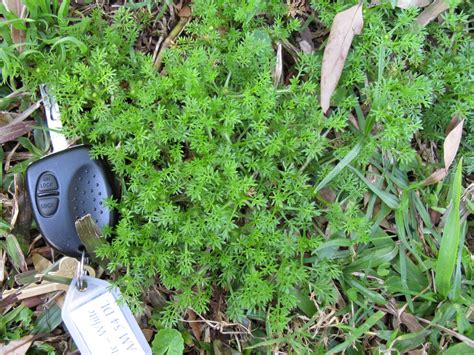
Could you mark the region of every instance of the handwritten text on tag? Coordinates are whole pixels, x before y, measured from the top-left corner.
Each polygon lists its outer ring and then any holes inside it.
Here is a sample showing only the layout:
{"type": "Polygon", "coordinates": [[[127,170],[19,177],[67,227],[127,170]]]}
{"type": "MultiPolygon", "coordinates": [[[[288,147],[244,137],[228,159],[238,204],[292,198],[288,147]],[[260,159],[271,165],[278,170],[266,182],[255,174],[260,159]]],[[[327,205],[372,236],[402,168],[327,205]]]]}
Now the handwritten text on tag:
{"type": "Polygon", "coordinates": [[[79,330],[86,341],[89,348],[93,349],[93,353],[112,354],[121,354],[125,352],[132,354],[145,354],[114,298],[110,293],[103,293],[102,295],[86,303],[72,311],[71,317],[79,330]]]}

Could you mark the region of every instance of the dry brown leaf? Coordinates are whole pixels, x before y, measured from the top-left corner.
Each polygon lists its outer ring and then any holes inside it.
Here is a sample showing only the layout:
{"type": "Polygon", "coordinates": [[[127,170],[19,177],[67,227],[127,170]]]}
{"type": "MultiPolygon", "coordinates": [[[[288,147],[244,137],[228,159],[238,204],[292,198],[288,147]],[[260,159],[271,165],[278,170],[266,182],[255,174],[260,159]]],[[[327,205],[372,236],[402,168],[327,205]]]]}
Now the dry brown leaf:
{"type": "Polygon", "coordinates": [[[199,340],[201,339],[202,331],[202,325],[200,322],[196,322],[197,318],[197,317],[196,313],[192,310],[191,309],[187,309],[186,313],[187,313],[189,321],[190,321],[189,324],[191,328],[193,334],[196,339],[199,340]]]}
{"type": "MultiPolygon", "coordinates": [[[[397,0],[395,6],[399,8],[406,9],[413,7],[418,7],[418,8],[427,6],[430,4],[431,0],[397,0]]],[[[372,0],[370,4],[371,7],[376,6],[381,4],[383,2],[380,0],[372,0]]]]}
{"type": "Polygon", "coordinates": [[[188,6],[184,6],[179,10],[178,15],[180,18],[185,17],[183,18],[188,18],[192,16],[192,11],[190,7],[188,6]]]}
{"type": "Polygon", "coordinates": [[[320,102],[323,112],[326,113],[330,106],[330,99],[332,94],[336,88],[339,80],[354,36],[361,33],[363,26],[362,3],[361,3],[337,14],[334,18],[329,37],[328,42],[324,50],[321,74],[321,95],[320,102]]]}
{"type": "Polygon", "coordinates": [[[441,219],[441,213],[430,208],[429,211],[430,219],[433,224],[433,225],[437,226],[439,223],[441,219]]]}
{"type": "Polygon", "coordinates": [[[148,341],[146,342],[150,342],[152,339],[154,333],[153,329],[147,328],[143,328],[145,329],[141,329],[144,335],[146,340],[148,341]]]}
{"type": "Polygon", "coordinates": [[[453,116],[445,130],[445,135],[447,135],[458,125],[460,121],[458,117],[457,116],[453,116]]]}
{"type": "Polygon", "coordinates": [[[444,163],[445,167],[437,170],[428,177],[421,183],[425,186],[434,184],[444,179],[447,175],[448,170],[453,162],[458,151],[462,136],[462,132],[463,128],[464,120],[459,121],[458,117],[453,117],[448,126],[447,131],[448,132],[443,145],[444,151],[444,163]]]}
{"type": "Polygon", "coordinates": [[[464,120],[462,120],[450,131],[446,137],[443,145],[444,151],[444,159],[445,169],[448,170],[454,160],[460,145],[463,129],[464,120]]]}
{"type": "Polygon", "coordinates": [[[23,136],[29,132],[33,129],[34,122],[26,121],[28,122],[23,122],[5,127],[2,127],[0,133],[0,144],[15,140],[19,137],[23,136]]]}
{"type": "Polygon", "coordinates": [[[437,17],[443,12],[447,10],[449,8],[448,1],[446,0],[435,0],[435,1],[420,13],[417,18],[416,21],[420,26],[424,27],[437,17]]]}
{"type": "Polygon", "coordinates": [[[425,186],[426,186],[434,184],[442,180],[446,177],[447,173],[447,170],[443,168],[437,170],[433,173],[421,183],[425,186]]]}
{"type": "Polygon", "coordinates": [[[41,106],[41,102],[39,99],[37,102],[33,104],[28,108],[21,113],[18,114],[12,121],[8,123],[7,127],[13,125],[14,125],[23,121],[31,115],[36,110],[41,106]]]}
{"type": "Polygon", "coordinates": [[[32,297],[25,299],[21,300],[21,305],[28,308],[36,308],[36,307],[45,303],[45,300],[40,296],[35,296],[37,297],[32,297]]]}
{"type": "Polygon", "coordinates": [[[34,335],[27,335],[20,339],[11,341],[11,342],[6,345],[2,344],[0,344],[0,352],[1,354],[10,355],[24,355],[30,347],[33,341],[34,337],[34,335]]]}
{"type": "Polygon", "coordinates": [[[315,50],[312,37],[312,33],[307,26],[300,34],[300,38],[298,40],[298,44],[301,50],[305,53],[312,54],[315,50]]]}
{"type": "Polygon", "coordinates": [[[324,187],[319,191],[319,195],[326,201],[330,203],[333,203],[336,199],[337,195],[336,194],[332,189],[324,187]]]}
{"type": "Polygon", "coordinates": [[[384,310],[389,313],[395,316],[396,323],[402,323],[412,332],[418,332],[424,329],[422,325],[420,324],[415,316],[407,311],[405,307],[399,308],[395,300],[392,297],[384,310]]]}
{"type": "Polygon", "coordinates": [[[279,41],[277,44],[276,64],[272,74],[273,78],[273,83],[276,88],[281,82],[282,77],[283,73],[283,66],[282,49],[282,45],[279,41]]]}
{"type": "Polygon", "coordinates": [[[348,116],[349,120],[357,130],[360,130],[357,119],[356,118],[352,113],[349,113],[349,118],[348,116]]]}
{"type": "Polygon", "coordinates": [[[431,1],[429,0],[398,0],[395,6],[403,9],[407,9],[413,7],[425,7],[429,5],[431,1]]]}
{"type": "MultiPolygon", "coordinates": [[[[13,13],[20,18],[26,18],[27,7],[23,4],[21,0],[2,0],[3,3],[8,10],[13,13]]],[[[15,44],[23,44],[25,41],[25,31],[17,29],[10,25],[11,34],[12,40],[15,44]]],[[[23,51],[24,47],[23,45],[18,46],[18,51],[21,52],[23,51]]]]}
{"type": "Polygon", "coordinates": [[[4,250],[0,251],[0,283],[4,283],[3,282],[5,278],[5,272],[6,254],[4,250]]]}
{"type": "Polygon", "coordinates": [[[423,347],[422,349],[412,350],[407,352],[407,355],[424,355],[428,353],[426,351],[423,347]]]}
{"type": "Polygon", "coordinates": [[[8,125],[13,119],[13,114],[10,112],[3,111],[1,112],[0,113],[0,127],[8,125]]]}

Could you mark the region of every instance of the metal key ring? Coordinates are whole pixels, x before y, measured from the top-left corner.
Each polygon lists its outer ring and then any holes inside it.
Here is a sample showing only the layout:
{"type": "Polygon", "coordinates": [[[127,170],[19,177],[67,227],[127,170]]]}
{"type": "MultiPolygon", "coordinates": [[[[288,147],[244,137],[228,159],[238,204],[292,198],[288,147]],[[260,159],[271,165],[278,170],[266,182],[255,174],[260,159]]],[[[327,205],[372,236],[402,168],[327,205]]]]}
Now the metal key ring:
{"type": "Polygon", "coordinates": [[[83,249],[80,261],[77,272],[77,287],[79,291],[84,291],[87,289],[87,285],[84,280],[85,272],[85,266],[86,260],[85,253],[85,249],[83,249]]]}

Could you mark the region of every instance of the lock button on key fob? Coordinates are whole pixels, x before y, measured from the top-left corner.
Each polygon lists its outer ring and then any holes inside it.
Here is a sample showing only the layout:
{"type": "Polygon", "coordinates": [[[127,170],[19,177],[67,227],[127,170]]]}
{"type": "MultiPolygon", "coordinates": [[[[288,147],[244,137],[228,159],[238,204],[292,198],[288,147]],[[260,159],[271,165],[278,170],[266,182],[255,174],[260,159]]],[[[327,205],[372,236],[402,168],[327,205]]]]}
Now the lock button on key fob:
{"type": "Polygon", "coordinates": [[[47,156],[29,166],[26,172],[27,188],[31,203],[34,217],[40,231],[47,242],[58,251],[68,256],[81,257],[82,245],[75,228],[75,221],[81,217],[90,214],[100,228],[114,224],[116,219],[115,211],[108,209],[104,204],[105,199],[113,196],[112,179],[103,161],[90,159],[89,150],[86,146],[77,146],[47,156]]]}

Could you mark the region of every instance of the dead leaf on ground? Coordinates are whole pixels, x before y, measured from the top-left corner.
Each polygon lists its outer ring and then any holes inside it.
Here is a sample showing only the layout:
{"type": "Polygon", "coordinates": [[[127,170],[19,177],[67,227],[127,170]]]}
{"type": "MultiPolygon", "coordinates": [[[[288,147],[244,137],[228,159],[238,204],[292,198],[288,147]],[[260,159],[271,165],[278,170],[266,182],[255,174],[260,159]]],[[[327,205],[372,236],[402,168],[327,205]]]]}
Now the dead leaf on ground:
{"type": "Polygon", "coordinates": [[[25,299],[21,300],[21,305],[28,308],[36,308],[36,307],[45,303],[45,302],[44,298],[43,300],[44,295],[42,295],[43,297],[39,296],[32,297],[25,299]]]}
{"type": "Polygon", "coordinates": [[[30,347],[33,341],[34,337],[34,335],[28,335],[18,340],[14,340],[10,342],[6,345],[4,344],[0,344],[0,352],[1,354],[10,355],[21,355],[26,354],[27,351],[30,347]]]}
{"type": "Polygon", "coordinates": [[[449,8],[448,1],[446,0],[435,0],[433,3],[424,9],[422,13],[419,14],[416,20],[416,23],[421,26],[424,27],[437,17],[443,12],[447,10],[449,8]]]}
{"type": "Polygon", "coordinates": [[[8,123],[7,127],[13,125],[14,125],[23,121],[31,115],[35,111],[41,106],[41,100],[38,100],[37,102],[33,104],[25,110],[22,112],[18,114],[16,114],[15,118],[10,122],[8,123]]]}
{"type": "Polygon", "coordinates": [[[189,321],[190,321],[189,324],[191,328],[193,334],[196,339],[199,340],[201,339],[202,331],[202,325],[200,322],[196,322],[197,318],[197,316],[195,312],[191,309],[187,309],[186,313],[187,313],[189,321]]]}
{"type": "Polygon", "coordinates": [[[333,203],[336,199],[337,195],[336,194],[332,189],[324,187],[319,191],[319,195],[326,201],[330,203],[333,203]]]}
{"type": "Polygon", "coordinates": [[[350,112],[348,116],[349,120],[357,130],[360,130],[360,128],[357,120],[355,116],[351,113],[350,112]]]}
{"type": "MultiPolygon", "coordinates": [[[[18,17],[22,19],[26,17],[27,9],[25,5],[23,4],[21,0],[3,0],[4,5],[9,11],[13,13],[18,17]]],[[[23,51],[24,47],[23,43],[25,42],[25,31],[13,27],[13,25],[10,25],[11,36],[12,40],[15,44],[20,44],[18,47],[18,51],[21,52],[23,51]]]]}
{"type": "Polygon", "coordinates": [[[308,27],[306,27],[302,32],[301,30],[300,36],[298,39],[298,44],[301,50],[305,53],[310,54],[314,53],[315,50],[312,37],[312,33],[308,27]]]}
{"type": "MultiPolygon", "coordinates": [[[[414,7],[420,8],[421,7],[425,7],[429,5],[431,1],[432,0],[397,0],[395,4],[395,6],[399,8],[406,9],[414,7]]],[[[370,7],[379,5],[383,2],[380,0],[374,0],[370,2],[370,7]]]]}
{"type": "Polygon", "coordinates": [[[144,328],[142,329],[141,329],[148,343],[149,342],[152,340],[154,332],[153,329],[148,328],[144,328]]]}
{"type": "Polygon", "coordinates": [[[7,142],[15,140],[19,137],[23,136],[29,132],[33,129],[34,122],[28,122],[23,122],[1,128],[0,137],[0,144],[3,144],[7,142]]]}
{"type": "Polygon", "coordinates": [[[276,62],[275,67],[272,74],[273,78],[273,83],[276,88],[281,82],[281,81],[283,74],[283,66],[282,49],[282,45],[279,41],[277,44],[276,62]]]}
{"type": "Polygon", "coordinates": [[[0,283],[3,283],[5,276],[5,272],[6,254],[4,250],[0,251],[0,283]]]}
{"type": "Polygon", "coordinates": [[[433,224],[433,225],[437,226],[439,224],[441,217],[441,213],[430,208],[429,211],[430,219],[433,224]]]}
{"type": "Polygon", "coordinates": [[[361,3],[337,14],[334,18],[329,37],[323,56],[321,79],[321,96],[320,100],[321,108],[325,114],[329,108],[331,96],[336,88],[341,75],[354,36],[361,33],[363,26],[362,3],[361,3]]]}
{"type": "Polygon", "coordinates": [[[429,5],[431,1],[429,0],[397,0],[396,5],[396,7],[403,8],[401,9],[406,9],[414,7],[425,7],[429,5]]]}
{"type": "Polygon", "coordinates": [[[423,347],[422,349],[412,350],[407,352],[407,355],[424,355],[428,353],[426,351],[423,347]]]}
{"type": "Polygon", "coordinates": [[[443,145],[444,151],[444,157],[445,169],[448,170],[454,160],[460,145],[463,129],[464,120],[461,120],[448,134],[445,140],[443,145]]]}
{"type": "Polygon", "coordinates": [[[15,208],[18,208],[18,211],[15,223],[12,227],[12,233],[15,234],[23,250],[27,250],[27,246],[29,245],[31,233],[32,213],[31,205],[27,194],[25,177],[21,174],[17,173],[14,176],[14,182],[15,192],[14,196],[15,202],[15,208]]]}
{"type": "Polygon", "coordinates": [[[189,6],[185,6],[181,8],[178,13],[178,15],[181,19],[181,17],[188,18],[192,16],[192,11],[190,7],[189,6]]]}
{"type": "Polygon", "coordinates": [[[397,322],[402,323],[413,333],[418,332],[425,328],[420,324],[415,316],[407,311],[405,307],[399,309],[395,300],[392,297],[384,310],[391,314],[395,316],[397,322]]]}
{"type": "Polygon", "coordinates": [[[423,185],[426,186],[434,184],[442,180],[446,177],[447,173],[447,170],[444,168],[442,168],[437,170],[433,173],[427,178],[423,181],[423,185]]]}
{"type": "Polygon", "coordinates": [[[451,129],[445,139],[443,146],[444,152],[444,168],[438,169],[422,182],[423,185],[426,186],[434,184],[442,180],[446,177],[449,168],[453,162],[458,151],[462,136],[464,120],[459,121],[457,118],[453,118],[448,126],[448,131],[450,127],[451,129]]]}

